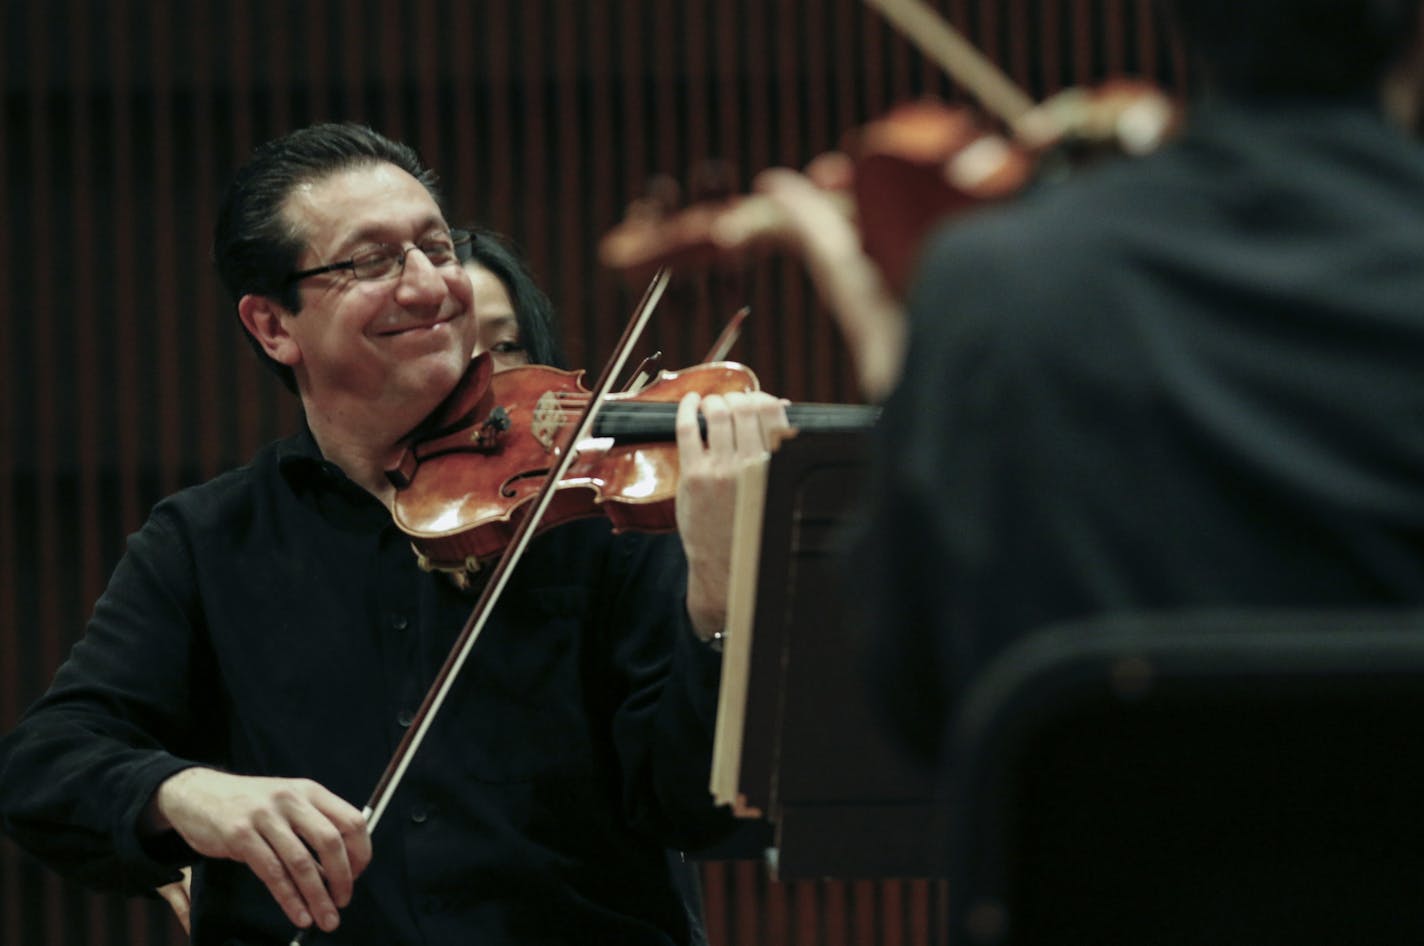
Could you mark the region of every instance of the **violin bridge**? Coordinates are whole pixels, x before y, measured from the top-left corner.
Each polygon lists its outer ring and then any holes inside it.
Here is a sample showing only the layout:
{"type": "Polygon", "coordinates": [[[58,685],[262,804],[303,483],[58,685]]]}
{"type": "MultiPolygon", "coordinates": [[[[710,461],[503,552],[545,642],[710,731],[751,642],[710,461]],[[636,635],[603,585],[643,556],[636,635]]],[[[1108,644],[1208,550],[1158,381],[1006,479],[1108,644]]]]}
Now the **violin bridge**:
{"type": "Polygon", "coordinates": [[[546,391],[538,400],[534,407],[531,422],[531,432],[535,439],[545,448],[546,452],[553,453],[556,448],[555,439],[564,421],[565,413],[561,406],[556,392],[546,391]]]}

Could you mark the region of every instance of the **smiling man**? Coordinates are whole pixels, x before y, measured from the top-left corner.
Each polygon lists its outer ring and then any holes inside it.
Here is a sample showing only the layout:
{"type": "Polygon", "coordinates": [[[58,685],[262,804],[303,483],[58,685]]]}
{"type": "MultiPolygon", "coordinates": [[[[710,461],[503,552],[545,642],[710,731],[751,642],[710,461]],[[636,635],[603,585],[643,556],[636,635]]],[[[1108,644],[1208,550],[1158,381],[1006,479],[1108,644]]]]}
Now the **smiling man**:
{"type": "Polygon", "coordinates": [[[694,937],[664,851],[714,840],[732,824],[706,792],[720,656],[708,644],[724,619],[728,536],[724,511],[739,462],[762,453],[787,425],[779,403],[766,396],[705,399],[706,441],[697,434],[695,394],[679,407],[681,538],[619,535],[595,519],[558,527],[534,541],[374,837],[360,809],[469,613],[473,599],[439,576],[423,573],[391,519],[385,470],[400,453],[402,439],[456,386],[479,344],[473,283],[462,266],[469,236],[449,227],[432,179],[411,150],[358,125],[317,125],[263,146],[231,184],[216,226],[215,258],[252,344],[301,399],[306,429],[259,452],[248,465],[164,500],[133,537],[85,633],[49,690],[0,746],[0,807],[6,831],[53,867],[98,886],[146,893],[194,864],[192,934],[195,945],[286,943],[295,927],[318,927],[320,943],[568,943],[683,944],[694,937]]]}

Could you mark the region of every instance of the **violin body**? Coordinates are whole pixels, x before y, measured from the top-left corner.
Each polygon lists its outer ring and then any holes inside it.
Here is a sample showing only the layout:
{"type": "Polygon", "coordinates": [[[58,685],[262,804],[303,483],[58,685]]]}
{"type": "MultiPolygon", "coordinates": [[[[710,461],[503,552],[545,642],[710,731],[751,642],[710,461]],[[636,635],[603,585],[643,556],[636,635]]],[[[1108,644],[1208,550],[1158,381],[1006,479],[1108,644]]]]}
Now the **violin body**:
{"type": "Polygon", "coordinates": [[[611,419],[583,443],[571,445],[575,423],[591,392],[581,384],[584,372],[530,365],[492,374],[479,389],[480,371],[472,367],[469,390],[457,391],[445,412],[457,411],[465,423],[436,425],[435,435],[414,439],[400,468],[387,473],[398,488],[392,510],[397,526],[411,538],[425,568],[473,572],[483,562],[501,553],[561,452],[574,448],[578,453],[568,474],[561,480],[539,529],[584,517],[605,516],[617,531],[673,532],[678,463],[672,418],[680,398],[691,391],[707,394],[758,390],[756,375],[742,365],[724,362],[697,366],[677,372],[665,371],[636,394],[610,394],[601,413],[611,419]],[[632,431],[618,421],[635,412],[641,421],[632,431]]]}
{"type": "Polygon", "coordinates": [[[1033,158],[1023,149],[987,129],[969,109],[924,101],[905,104],[858,130],[850,150],[857,160],[851,186],[855,199],[856,221],[865,254],[876,264],[893,292],[902,298],[908,290],[922,243],[939,222],[1015,195],[1028,186],[1034,175],[1033,158]]]}
{"type": "MultiPolygon", "coordinates": [[[[754,372],[736,362],[715,362],[662,373],[639,391],[609,394],[596,414],[592,436],[577,444],[571,442],[591,392],[581,384],[584,372],[529,365],[491,373],[488,355],[481,355],[443,405],[408,440],[404,455],[386,474],[397,490],[392,509],[396,525],[410,537],[424,568],[460,574],[471,573],[504,551],[561,455],[571,449],[576,452],[538,527],[540,531],[578,518],[605,517],[616,531],[669,532],[676,529],[675,505],[679,468],[675,431],[676,407],[686,393],[723,394],[761,389],[754,372]]],[[[874,425],[880,410],[863,405],[794,404],[787,407],[788,419],[800,430],[861,430],[874,425]]]]}

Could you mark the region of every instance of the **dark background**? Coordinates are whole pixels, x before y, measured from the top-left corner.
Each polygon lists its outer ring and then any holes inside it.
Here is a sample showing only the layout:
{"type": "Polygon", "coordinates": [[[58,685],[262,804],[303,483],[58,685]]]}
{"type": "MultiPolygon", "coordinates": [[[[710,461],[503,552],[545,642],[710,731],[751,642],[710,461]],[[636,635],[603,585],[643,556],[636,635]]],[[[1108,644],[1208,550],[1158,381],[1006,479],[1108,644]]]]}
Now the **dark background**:
{"type": "MultiPolygon", "coordinates": [[[[694,165],[711,157],[729,161],[740,186],[767,165],[799,166],[893,104],[925,93],[958,101],[956,86],[857,0],[218,0],[6,0],[0,36],[0,464],[0,731],[40,694],[80,630],[125,541],[160,496],[241,462],[259,445],[292,429],[297,405],[258,365],[215,281],[208,250],[214,206],[227,176],[256,143],[313,120],[358,119],[412,143],[441,175],[456,221],[493,225],[521,243],[560,311],[572,362],[597,369],[643,288],[598,267],[595,244],[656,173],[686,182],[694,165]]],[[[678,276],[642,348],[664,350],[666,368],[698,362],[728,316],[745,301],[754,311],[733,357],[752,366],[767,389],[796,400],[857,400],[841,342],[794,264],[774,259],[737,272],[678,276]]],[[[935,4],[1034,96],[1120,74],[1148,74],[1180,89],[1182,60],[1143,0],[936,0],[935,4]]],[[[943,887],[923,880],[772,882],[757,862],[715,862],[704,866],[712,944],[926,944],[939,938],[943,887]]],[[[64,883],[6,841],[0,841],[0,944],[22,946],[179,944],[183,937],[162,904],[114,900],[64,883]]]]}

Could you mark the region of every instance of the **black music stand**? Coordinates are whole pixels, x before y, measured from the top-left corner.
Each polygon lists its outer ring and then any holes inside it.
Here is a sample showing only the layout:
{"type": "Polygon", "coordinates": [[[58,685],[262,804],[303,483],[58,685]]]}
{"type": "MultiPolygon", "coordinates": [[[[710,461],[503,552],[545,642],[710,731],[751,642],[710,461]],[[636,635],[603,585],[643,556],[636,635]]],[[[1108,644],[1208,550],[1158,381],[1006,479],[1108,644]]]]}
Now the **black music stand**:
{"type": "Polygon", "coordinates": [[[854,565],[845,555],[850,523],[868,473],[867,433],[804,433],[782,445],[765,467],[745,478],[737,512],[741,591],[754,590],[750,600],[737,598],[738,574],[733,576],[734,596],[727,645],[714,787],[762,814],[775,833],[768,858],[778,879],[928,877],[942,875],[945,853],[934,779],[893,742],[870,703],[863,675],[861,630],[854,619],[854,565]]]}

